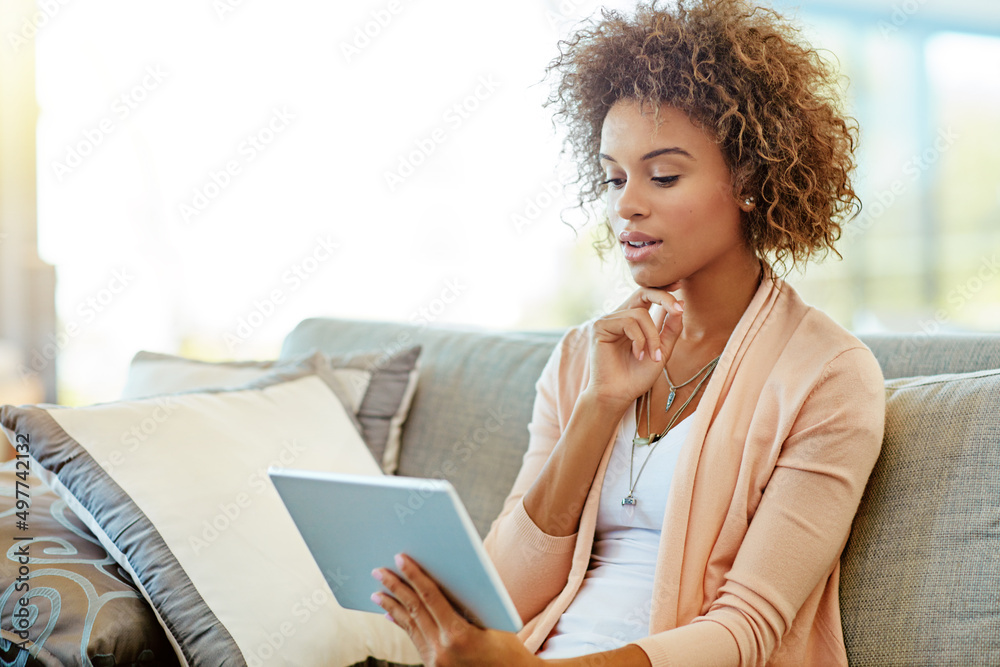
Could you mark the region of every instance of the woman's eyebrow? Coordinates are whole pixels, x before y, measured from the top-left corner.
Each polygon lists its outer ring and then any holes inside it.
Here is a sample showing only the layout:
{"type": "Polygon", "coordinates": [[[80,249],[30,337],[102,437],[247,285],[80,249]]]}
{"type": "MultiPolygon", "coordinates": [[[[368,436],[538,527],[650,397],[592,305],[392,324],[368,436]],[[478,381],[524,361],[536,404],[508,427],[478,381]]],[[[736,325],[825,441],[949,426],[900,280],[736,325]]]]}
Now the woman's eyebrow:
{"type": "MultiPolygon", "coordinates": [[[[696,159],[684,149],[677,147],[671,147],[654,150],[642,156],[640,160],[647,160],[666,154],[673,154],[682,156],[692,160],[696,159]]],[[[599,159],[602,159],[617,163],[617,160],[607,154],[599,153],[599,159]]]]}

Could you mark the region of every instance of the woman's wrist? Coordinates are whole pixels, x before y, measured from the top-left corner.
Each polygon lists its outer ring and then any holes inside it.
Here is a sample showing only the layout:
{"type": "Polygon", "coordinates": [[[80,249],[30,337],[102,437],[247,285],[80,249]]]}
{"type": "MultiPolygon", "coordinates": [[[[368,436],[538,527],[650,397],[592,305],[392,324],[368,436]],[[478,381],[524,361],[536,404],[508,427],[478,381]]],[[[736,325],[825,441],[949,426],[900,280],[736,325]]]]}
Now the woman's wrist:
{"type": "Polygon", "coordinates": [[[595,410],[599,413],[607,415],[615,423],[621,419],[628,407],[634,403],[635,399],[630,399],[603,393],[598,389],[588,386],[579,396],[576,407],[579,410],[584,410],[588,411],[595,410]]]}
{"type": "Polygon", "coordinates": [[[632,667],[651,667],[651,662],[645,652],[638,645],[629,644],[621,648],[606,652],[581,656],[576,658],[549,660],[541,660],[541,664],[554,667],[593,667],[593,665],[602,665],[606,667],[613,667],[617,665],[632,667]]]}

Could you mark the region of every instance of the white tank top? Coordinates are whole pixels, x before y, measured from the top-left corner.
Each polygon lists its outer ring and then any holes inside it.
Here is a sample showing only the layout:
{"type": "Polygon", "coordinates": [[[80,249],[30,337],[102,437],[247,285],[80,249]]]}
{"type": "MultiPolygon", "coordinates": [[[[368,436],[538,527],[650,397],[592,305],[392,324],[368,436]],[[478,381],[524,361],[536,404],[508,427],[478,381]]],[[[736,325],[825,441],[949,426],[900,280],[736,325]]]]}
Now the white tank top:
{"type": "Polygon", "coordinates": [[[679,423],[654,447],[636,447],[632,473],[633,482],[647,457],[649,461],[635,485],[636,505],[623,505],[622,501],[629,493],[629,467],[635,430],[635,406],[623,418],[605,476],[600,498],[595,537],[589,568],[580,589],[537,654],[546,659],[574,657],[618,648],[640,638],[648,636],[654,573],[667,499],[678,456],[692,421],[690,415],[679,423]]]}

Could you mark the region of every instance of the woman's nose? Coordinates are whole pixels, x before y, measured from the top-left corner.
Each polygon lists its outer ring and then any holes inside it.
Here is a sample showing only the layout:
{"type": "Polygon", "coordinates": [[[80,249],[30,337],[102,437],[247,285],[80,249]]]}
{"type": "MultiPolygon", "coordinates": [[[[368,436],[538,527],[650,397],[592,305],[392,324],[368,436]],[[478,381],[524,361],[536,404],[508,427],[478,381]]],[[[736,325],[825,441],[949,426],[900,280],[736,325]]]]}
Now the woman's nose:
{"type": "Polygon", "coordinates": [[[618,196],[614,204],[614,211],[621,219],[628,220],[638,216],[641,217],[649,214],[648,205],[636,182],[630,180],[625,183],[624,188],[618,191],[618,196]]]}

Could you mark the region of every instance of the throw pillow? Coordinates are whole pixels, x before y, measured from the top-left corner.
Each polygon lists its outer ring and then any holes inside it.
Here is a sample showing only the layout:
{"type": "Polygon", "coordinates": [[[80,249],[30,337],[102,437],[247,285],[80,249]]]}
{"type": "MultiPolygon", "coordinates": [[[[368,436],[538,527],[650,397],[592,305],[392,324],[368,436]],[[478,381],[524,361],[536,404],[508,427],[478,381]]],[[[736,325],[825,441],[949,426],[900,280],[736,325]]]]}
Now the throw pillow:
{"type": "Polygon", "coordinates": [[[151,608],[126,574],[64,502],[31,473],[29,460],[5,462],[0,468],[0,544],[4,544],[4,553],[0,554],[0,665],[26,665],[31,654],[43,664],[71,665],[88,660],[95,665],[178,665],[174,651],[151,608]]]}
{"type": "MultiPolygon", "coordinates": [[[[417,383],[417,366],[421,348],[415,345],[388,357],[381,353],[364,353],[347,356],[328,357],[317,353],[312,358],[322,359],[337,380],[333,385],[360,424],[362,433],[370,449],[386,474],[395,474],[399,460],[402,425],[406,417],[417,383]]],[[[132,360],[122,398],[131,399],[176,392],[238,386],[293,367],[303,360],[214,363],[140,350],[132,360]]]]}
{"type": "Polygon", "coordinates": [[[380,471],[339,400],[319,374],[266,379],[258,386],[225,391],[185,393],[78,408],[4,406],[0,411],[0,421],[12,438],[27,439],[36,471],[71,507],[136,582],[158,616],[186,665],[351,665],[373,659],[402,663],[420,662],[408,637],[380,615],[340,609],[329,590],[336,585],[336,573],[321,574],[265,472],[271,466],[380,475],[380,471]],[[156,428],[136,430],[138,425],[152,423],[156,428]]]}

